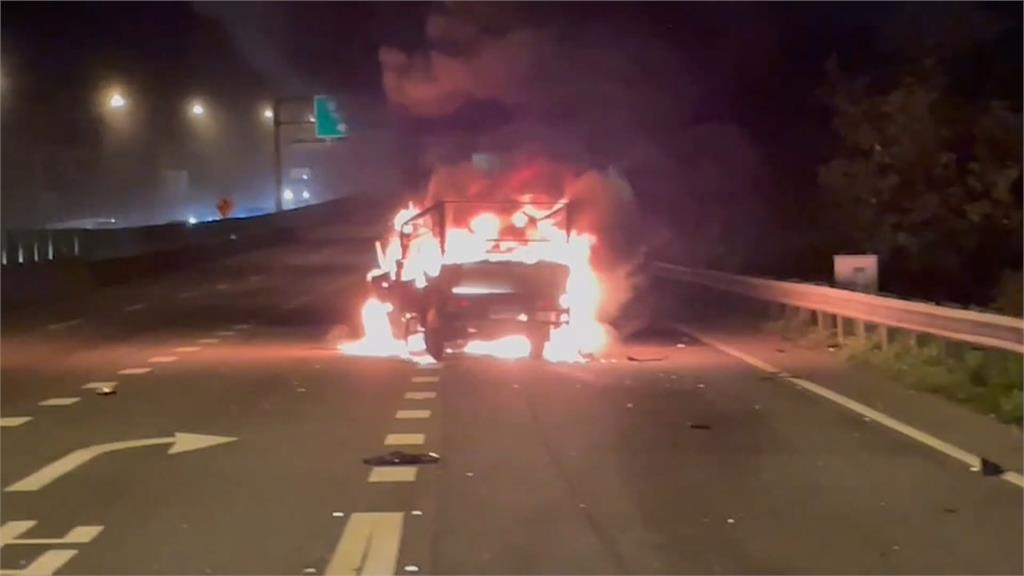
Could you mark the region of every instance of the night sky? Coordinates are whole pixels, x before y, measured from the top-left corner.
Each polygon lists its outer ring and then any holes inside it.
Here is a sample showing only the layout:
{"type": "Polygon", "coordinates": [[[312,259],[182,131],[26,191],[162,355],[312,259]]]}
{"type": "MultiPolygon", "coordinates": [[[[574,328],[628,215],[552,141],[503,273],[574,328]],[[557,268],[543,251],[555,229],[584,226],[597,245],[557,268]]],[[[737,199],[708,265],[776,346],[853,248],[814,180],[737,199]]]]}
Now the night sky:
{"type": "MultiPolygon", "coordinates": [[[[680,156],[710,140],[710,149],[750,148],[756,169],[730,158],[721,170],[752,172],[722,187],[744,188],[722,202],[745,202],[744,195],[757,194],[782,207],[814,193],[815,170],[832,144],[827,111],[816,94],[829,56],[835,54],[845,70],[870,73],[960,38],[956,25],[978,16],[1001,26],[982,70],[971,60],[959,68],[964,89],[1020,101],[1020,3],[990,5],[843,3],[701,3],[565,3],[458,5],[474,24],[474,34],[493,40],[521,30],[544,30],[554,50],[542,56],[549,68],[579,75],[559,84],[548,78],[531,87],[526,106],[498,98],[471,98],[443,114],[409,114],[394,106],[384,115],[370,109],[386,107],[378,50],[385,45],[410,54],[425,47],[427,15],[447,10],[442,4],[399,3],[6,3],[2,3],[4,223],[38,221],[60,206],[63,216],[109,211],[142,185],[154,167],[187,166],[204,195],[237,194],[237,181],[258,200],[271,192],[267,143],[252,119],[255,108],[272,97],[337,91],[353,97],[353,125],[365,130],[389,130],[414,148],[438,138],[531,123],[561,128],[579,138],[596,163],[616,163],[636,167],[629,175],[639,194],[654,209],[674,206],[681,175],[670,173],[680,156]],[[99,85],[113,80],[129,88],[145,111],[144,139],[110,161],[105,137],[90,106],[99,85]],[[196,93],[211,101],[232,124],[209,148],[227,153],[212,166],[191,166],[199,148],[181,124],[181,103],[196,93]],[[655,160],[633,157],[644,146],[655,160]],[[46,189],[46,202],[34,191],[46,189]]],[[[424,174],[416,159],[392,158],[404,185],[416,186],[424,174]]]]}

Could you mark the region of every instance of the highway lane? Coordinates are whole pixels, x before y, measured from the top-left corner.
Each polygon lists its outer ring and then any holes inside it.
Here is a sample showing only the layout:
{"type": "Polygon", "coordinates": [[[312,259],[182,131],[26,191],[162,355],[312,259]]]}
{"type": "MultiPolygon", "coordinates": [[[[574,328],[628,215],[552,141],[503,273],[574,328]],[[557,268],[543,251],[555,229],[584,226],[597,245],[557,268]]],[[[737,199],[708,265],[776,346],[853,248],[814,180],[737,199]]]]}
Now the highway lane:
{"type": "Polygon", "coordinates": [[[402,573],[473,574],[638,573],[1022,573],[1022,492],[785,382],[780,382],[714,347],[667,331],[613,350],[604,362],[562,366],[471,358],[451,359],[438,368],[421,368],[396,360],[341,357],[328,346],[338,325],[351,321],[369,248],[358,243],[341,245],[318,240],[290,244],[202,267],[202,272],[101,294],[76,324],[54,328],[29,322],[3,333],[1,416],[33,419],[2,430],[0,482],[6,489],[82,447],[145,439],[164,443],[100,453],[36,490],[0,492],[5,535],[27,520],[38,523],[18,537],[5,537],[0,568],[16,571],[32,564],[64,574],[320,574],[362,562],[402,573]],[[390,450],[389,436],[441,454],[442,462],[400,472],[395,480],[374,482],[363,458],[390,450]],[[234,440],[178,454],[166,454],[177,431],[234,440]],[[18,542],[28,538],[58,538],[77,526],[103,526],[87,543],[18,542]],[[116,380],[117,395],[98,396],[81,385],[116,380]],[[38,406],[42,400],[79,397],[67,406],[38,406]],[[627,353],[663,361],[628,363],[627,353]],[[117,374],[132,367],[151,368],[144,374],[117,374]],[[60,549],[76,552],[58,566],[60,549]],[[126,312],[123,307],[140,300],[146,307],[126,312]]]}

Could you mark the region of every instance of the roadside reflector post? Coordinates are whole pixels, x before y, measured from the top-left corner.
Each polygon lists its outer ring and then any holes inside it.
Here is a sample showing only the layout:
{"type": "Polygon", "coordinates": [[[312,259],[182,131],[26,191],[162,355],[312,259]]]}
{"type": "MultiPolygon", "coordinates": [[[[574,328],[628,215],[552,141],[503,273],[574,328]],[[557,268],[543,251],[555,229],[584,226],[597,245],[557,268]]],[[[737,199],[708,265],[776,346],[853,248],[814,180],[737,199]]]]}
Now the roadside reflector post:
{"type": "Polygon", "coordinates": [[[819,310],[815,310],[815,316],[818,333],[824,333],[826,329],[826,314],[819,310]]]}
{"type": "Polygon", "coordinates": [[[889,342],[889,335],[888,326],[879,324],[878,327],[878,333],[880,345],[882,350],[887,350],[889,342]]]}
{"type": "Polygon", "coordinates": [[[866,335],[865,322],[861,319],[855,319],[855,326],[856,336],[859,341],[863,343],[866,339],[866,335]]]}
{"type": "Polygon", "coordinates": [[[836,328],[837,340],[839,344],[843,344],[845,340],[845,319],[841,316],[837,314],[836,317],[836,328]]]}

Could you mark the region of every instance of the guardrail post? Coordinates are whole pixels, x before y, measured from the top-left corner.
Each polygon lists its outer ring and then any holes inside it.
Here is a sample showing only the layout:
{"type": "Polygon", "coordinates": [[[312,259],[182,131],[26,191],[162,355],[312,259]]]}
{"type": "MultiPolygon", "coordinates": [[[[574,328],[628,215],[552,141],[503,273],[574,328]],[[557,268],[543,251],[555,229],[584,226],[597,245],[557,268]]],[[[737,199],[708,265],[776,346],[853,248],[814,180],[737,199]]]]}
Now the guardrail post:
{"type": "Polygon", "coordinates": [[[879,338],[880,345],[882,350],[886,350],[888,348],[889,340],[889,334],[888,327],[884,325],[879,325],[877,330],[879,338]]]}
{"type": "Polygon", "coordinates": [[[860,319],[855,319],[854,322],[855,330],[857,338],[860,342],[864,342],[866,338],[865,322],[860,319]]]}
{"type": "Polygon", "coordinates": [[[836,328],[837,340],[839,344],[843,344],[845,340],[845,319],[841,316],[837,314],[836,317],[836,328]]]}
{"type": "Polygon", "coordinates": [[[825,332],[825,313],[819,310],[815,310],[815,315],[817,328],[819,333],[825,332]]]}

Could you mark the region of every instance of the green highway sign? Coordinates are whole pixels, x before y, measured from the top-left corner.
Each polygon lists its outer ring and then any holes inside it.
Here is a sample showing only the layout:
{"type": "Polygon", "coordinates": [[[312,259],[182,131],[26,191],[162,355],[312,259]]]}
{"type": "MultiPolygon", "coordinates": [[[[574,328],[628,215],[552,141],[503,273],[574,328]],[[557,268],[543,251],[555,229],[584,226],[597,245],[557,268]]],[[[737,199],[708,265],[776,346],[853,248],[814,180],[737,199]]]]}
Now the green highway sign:
{"type": "Polygon", "coordinates": [[[348,127],[342,118],[340,106],[336,99],[331,96],[318,95],[314,97],[314,104],[315,134],[317,138],[330,139],[345,138],[348,134],[348,127]]]}

